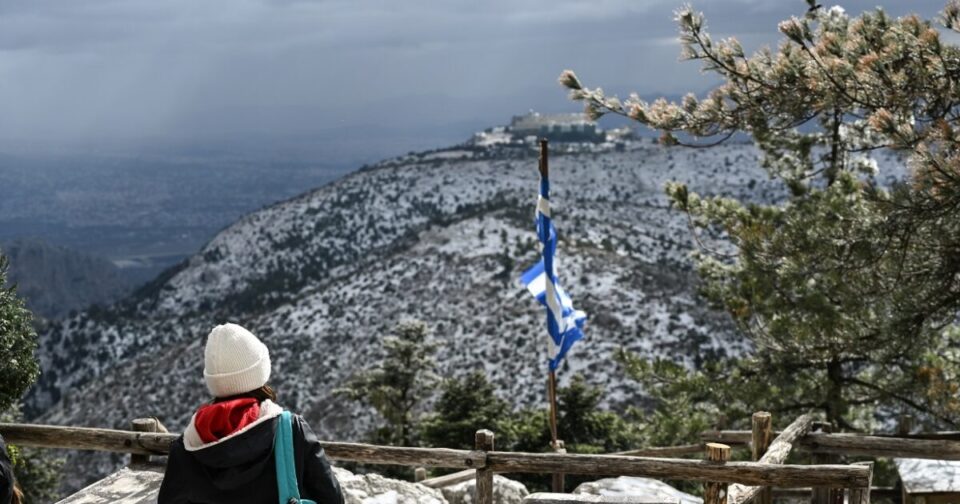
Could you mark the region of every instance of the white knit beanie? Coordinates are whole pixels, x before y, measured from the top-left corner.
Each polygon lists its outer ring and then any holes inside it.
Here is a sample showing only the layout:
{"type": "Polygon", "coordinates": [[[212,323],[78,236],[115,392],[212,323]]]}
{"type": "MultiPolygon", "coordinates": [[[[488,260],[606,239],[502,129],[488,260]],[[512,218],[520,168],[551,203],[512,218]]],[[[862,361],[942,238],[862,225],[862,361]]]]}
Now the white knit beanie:
{"type": "Polygon", "coordinates": [[[227,397],[255,390],[266,384],[270,376],[271,366],[268,349],[257,337],[239,325],[228,323],[214,327],[208,336],[205,348],[205,363],[204,376],[209,392],[216,397],[227,397]]]}

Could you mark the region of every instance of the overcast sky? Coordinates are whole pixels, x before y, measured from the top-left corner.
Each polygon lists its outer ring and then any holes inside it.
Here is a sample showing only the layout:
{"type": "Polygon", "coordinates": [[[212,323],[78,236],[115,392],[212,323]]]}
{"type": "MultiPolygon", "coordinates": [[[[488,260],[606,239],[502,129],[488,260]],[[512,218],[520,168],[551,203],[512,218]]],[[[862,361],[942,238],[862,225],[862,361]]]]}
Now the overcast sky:
{"type": "MultiPolygon", "coordinates": [[[[436,0],[0,0],[0,140],[49,144],[119,143],[135,148],[161,142],[218,140],[248,142],[322,142],[345,134],[380,138],[396,149],[439,145],[461,137],[476,127],[505,123],[511,114],[533,109],[548,111],[578,110],[555,81],[562,69],[574,68],[585,82],[623,93],[634,89],[642,94],[701,92],[712,84],[693,63],[679,63],[673,14],[681,0],[500,0],[484,1],[436,0]]],[[[705,12],[713,36],[737,35],[748,49],[777,40],[776,22],[806,9],[803,0],[701,0],[693,6],[705,12]]],[[[939,12],[945,0],[859,0],[840,3],[851,13],[880,4],[895,15],[910,10],[929,17],[939,12]]]]}

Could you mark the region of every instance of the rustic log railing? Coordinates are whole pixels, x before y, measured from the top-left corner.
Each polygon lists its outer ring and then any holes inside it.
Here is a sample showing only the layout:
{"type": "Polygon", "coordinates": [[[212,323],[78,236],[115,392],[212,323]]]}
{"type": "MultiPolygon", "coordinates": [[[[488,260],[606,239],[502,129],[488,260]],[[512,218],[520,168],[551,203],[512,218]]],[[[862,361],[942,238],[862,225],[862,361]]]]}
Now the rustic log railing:
{"type": "Polygon", "coordinates": [[[862,468],[845,465],[827,465],[823,466],[767,464],[754,462],[735,462],[717,463],[698,460],[599,455],[539,453],[499,452],[488,452],[487,457],[487,467],[496,472],[509,473],[544,473],[563,472],[570,474],[597,476],[642,476],[667,479],[712,482],[742,483],[756,485],[778,486],[784,488],[815,485],[827,485],[847,488],[864,486],[868,479],[868,471],[862,468]]]}
{"type": "MultiPolygon", "coordinates": [[[[477,435],[477,450],[380,446],[358,443],[322,442],[324,449],[331,459],[363,463],[471,469],[477,474],[477,504],[492,504],[492,473],[561,473],[598,476],[641,476],[680,480],[771,486],[784,488],[819,486],[842,488],[869,488],[872,468],[847,465],[829,465],[815,466],[771,464],[759,462],[712,462],[700,460],[640,457],[625,455],[597,455],[546,453],[499,452],[493,450],[493,432],[479,431],[477,435]]],[[[162,432],[142,432],[108,429],[0,423],[0,432],[8,442],[25,446],[107,451],[145,455],[165,455],[176,435],[162,432]]]]}
{"type": "Polygon", "coordinates": [[[475,478],[475,471],[469,469],[437,477],[424,479],[419,483],[432,488],[442,488],[454,485],[475,478]]]}
{"type": "MultiPolygon", "coordinates": [[[[179,435],[166,433],[137,432],[112,429],[0,423],[0,433],[9,443],[33,447],[104,451],[145,455],[167,455],[170,445],[179,435]]],[[[321,442],[328,457],[335,460],[365,463],[454,468],[482,468],[486,457],[482,451],[439,448],[421,448],[381,446],[358,443],[334,442],[321,442]]]]}
{"type": "MultiPolygon", "coordinates": [[[[941,439],[937,438],[882,436],[846,433],[809,433],[798,439],[796,448],[815,453],[878,457],[897,457],[948,460],[960,460],[960,441],[954,441],[949,438],[941,439]]],[[[701,439],[707,442],[718,442],[732,445],[750,443],[752,431],[723,430],[702,432],[701,439]]]]}
{"type": "Polygon", "coordinates": [[[613,453],[613,455],[647,456],[648,457],[670,457],[695,454],[702,454],[705,448],[705,444],[688,444],[684,445],[661,447],[653,447],[630,450],[613,453]]]}
{"type": "MultiPolygon", "coordinates": [[[[788,489],[773,489],[773,498],[781,498],[797,500],[805,499],[809,499],[813,488],[792,488],[788,489]]],[[[880,487],[872,486],[870,495],[872,499],[880,500],[880,499],[893,501],[895,502],[902,497],[902,491],[900,488],[888,487],[880,487]]]]}
{"type": "MultiPolygon", "coordinates": [[[[910,433],[902,428],[899,434],[830,434],[829,425],[813,421],[807,416],[801,417],[782,432],[777,432],[778,438],[772,443],[771,419],[769,413],[757,412],[752,417],[753,431],[716,431],[703,433],[703,440],[720,440],[733,444],[749,444],[755,461],[777,464],[782,464],[793,447],[801,448],[814,454],[816,466],[833,466],[838,454],[884,457],[908,457],[938,459],[950,459],[956,456],[959,444],[943,443],[960,439],[956,432],[910,433]],[[810,433],[811,427],[819,429],[820,433],[810,433]]],[[[751,501],[760,504],[768,504],[774,495],[813,496],[813,502],[833,503],[844,499],[845,488],[824,484],[803,488],[786,488],[778,485],[752,486],[742,483],[734,483],[724,492],[713,492],[712,504],[723,501],[722,497],[731,504],[740,504],[751,501]]],[[[646,448],[619,452],[610,455],[647,457],[685,455],[704,452],[707,443],[676,446],[646,448]]],[[[467,470],[423,481],[431,487],[438,488],[470,479],[474,471],[467,470]]],[[[880,498],[896,494],[892,489],[859,487],[850,492],[847,502],[867,502],[871,489],[880,498]]],[[[647,470],[644,475],[651,475],[652,471],[647,470]]],[[[855,463],[861,465],[870,463],[855,463]]]]}

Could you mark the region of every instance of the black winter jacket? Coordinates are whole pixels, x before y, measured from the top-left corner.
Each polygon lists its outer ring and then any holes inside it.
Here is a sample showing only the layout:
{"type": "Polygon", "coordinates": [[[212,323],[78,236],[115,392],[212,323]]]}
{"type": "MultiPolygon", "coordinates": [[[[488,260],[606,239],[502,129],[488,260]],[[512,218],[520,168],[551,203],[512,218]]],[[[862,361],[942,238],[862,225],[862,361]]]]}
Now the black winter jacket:
{"type": "MultiPolygon", "coordinates": [[[[172,442],[165,475],[159,493],[158,504],[220,504],[276,504],[279,500],[273,452],[274,439],[279,417],[264,422],[220,443],[194,451],[187,451],[184,446],[183,436],[172,442]]],[[[319,504],[344,504],[343,494],[318,439],[309,426],[299,415],[292,415],[292,421],[296,470],[301,498],[314,500],[319,504]]]]}
{"type": "Polygon", "coordinates": [[[12,464],[7,451],[6,445],[1,435],[0,438],[0,504],[8,504],[12,501],[13,493],[13,487],[15,480],[12,464]]]}

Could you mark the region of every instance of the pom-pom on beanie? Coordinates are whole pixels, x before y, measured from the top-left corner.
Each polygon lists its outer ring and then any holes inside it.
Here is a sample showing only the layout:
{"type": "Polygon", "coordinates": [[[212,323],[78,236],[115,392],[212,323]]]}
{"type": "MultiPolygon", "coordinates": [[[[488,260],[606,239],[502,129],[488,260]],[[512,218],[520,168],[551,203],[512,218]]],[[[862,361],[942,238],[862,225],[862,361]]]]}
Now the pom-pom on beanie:
{"type": "Polygon", "coordinates": [[[205,348],[205,363],[204,376],[208,390],[214,396],[219,398],[232,396],[255,390],[266,384],[270,377],[271,367],[268,349],[259,339],[246,329],[236,324],[228,323],[214,327],[208,336],[205,348]]]}

